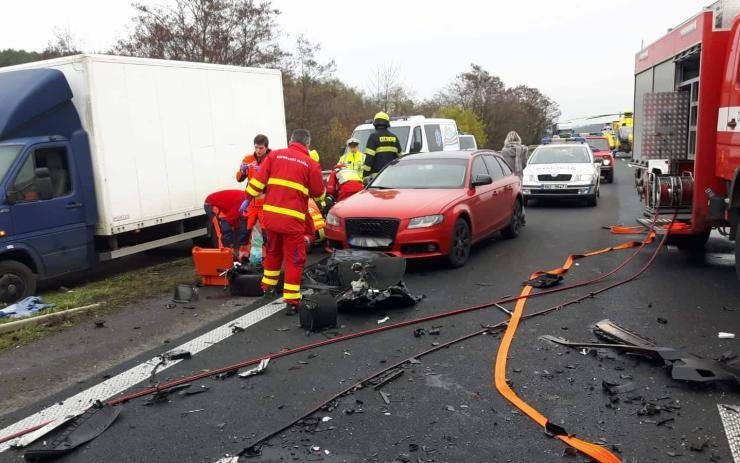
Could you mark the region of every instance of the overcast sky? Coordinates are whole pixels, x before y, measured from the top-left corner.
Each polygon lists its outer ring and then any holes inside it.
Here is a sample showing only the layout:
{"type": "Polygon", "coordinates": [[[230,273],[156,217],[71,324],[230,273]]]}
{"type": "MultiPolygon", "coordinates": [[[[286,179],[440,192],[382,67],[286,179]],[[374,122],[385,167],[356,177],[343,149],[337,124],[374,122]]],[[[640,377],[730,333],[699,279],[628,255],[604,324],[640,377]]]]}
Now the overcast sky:
{"type": "MultiPolygon", "coordinates": [[[[479,64],[510,86],[522,84],[538,88],[560,104],[563,120],[584,116],[623,111],[632,108],[632,91],[634,56],[643,41],[647,44],[710,4],[710,0],[625,0],[619,1],[565,0],[474,1],[470,0],[417,0],[362,2],[351,0],[273,0],[273,5],[283,12],[278,19],[286,45],[291,45],[296,35],[302,33],[310,40],[322,44],[322,59],[337,61],[337,77],[355,87],[367,90],[370,76],[379,66],[396,65],[400,71],[403,82],[419,98],[430,97],[473,63],[479,64]]],[[[20,2],[5,1],[3,7],[0,48],[44,49],[55,28],[69,29],[86,51],[104,51],[128,31],[133,10],[128,0],[28,0],[20,2]]],[[[140,1],[147,4],[161,4],[173,0],[140,1]]]]}

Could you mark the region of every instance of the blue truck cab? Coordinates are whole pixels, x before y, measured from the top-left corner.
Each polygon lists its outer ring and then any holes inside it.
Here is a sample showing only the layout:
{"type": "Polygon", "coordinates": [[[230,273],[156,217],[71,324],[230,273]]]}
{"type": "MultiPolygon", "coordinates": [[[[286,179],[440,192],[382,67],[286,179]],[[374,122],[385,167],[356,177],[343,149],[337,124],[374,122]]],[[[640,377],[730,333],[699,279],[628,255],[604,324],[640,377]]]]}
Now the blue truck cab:
{"type": "Polygon", "coordinates": [[[90,268],[97,260],[94,244],[94,230],[97,219],[97,211],[89,140],[72,100],[73,95],[65,76],[58,70],[41,68],[0,73],[0,302],[14,302],[35,292],[38,281],[90,268]]]}

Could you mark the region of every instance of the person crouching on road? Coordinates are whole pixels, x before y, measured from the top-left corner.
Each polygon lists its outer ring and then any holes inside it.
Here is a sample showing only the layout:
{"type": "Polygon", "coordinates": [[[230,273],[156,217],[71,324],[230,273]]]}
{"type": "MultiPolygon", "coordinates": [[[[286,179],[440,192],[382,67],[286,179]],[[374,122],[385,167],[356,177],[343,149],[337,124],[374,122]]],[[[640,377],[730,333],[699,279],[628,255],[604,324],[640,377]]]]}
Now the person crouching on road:
{"type": "Polygon", "coordinates": [[[342,164],[356,171],[362,180],[364,173],[364,168],[365,156],[359,149],[359,140],[356,138],[351,138],[346,141],[347,151],[341,155],[338,161],[338,165],[342,164]]]}
{"type": "Polygon", "coordinates": [[[285,266],[283,296],[288,306],[288,313],[297,311],[301,300],[300,285],[306,258],[306,248],[304,238],[307,228],[306,220],[312,220],[308,210],[308,197],[318,198],[324,196],[324,187],[320,165],[309,157],[310,131],[303,129],[296,129],[292,134],[288,148],[271,152],[262,163],[258,172],[250,181],[246,191],[251,197],[256,197],[265,192],[263,208],[265,234],[267,243],[262,286],[266,293],[272,292],[277,284],[282,265],[285,266]]]}
{"type": "Polygon", "coordinates": [[[235,243],[240,245],[239,254],[247,251],[244,248],[247,242],[246,223],[244,216],[240,213],[239,209],[245,197],[244,191],[238,190],[222,190],[210,194],[205,198],[204,205],[204,209],[209,221],[209,225],[216,239],[216,243],[218,247],[229,248],[233,247],[235,243]]]}
{"type": "Polygon", "coordinates": [[[338,202],[348,198],[364,188],[362,177],[352,168],[343,164],[337,164],[331,172],[327,182],[327,194],[332,196],[338,202]]]}

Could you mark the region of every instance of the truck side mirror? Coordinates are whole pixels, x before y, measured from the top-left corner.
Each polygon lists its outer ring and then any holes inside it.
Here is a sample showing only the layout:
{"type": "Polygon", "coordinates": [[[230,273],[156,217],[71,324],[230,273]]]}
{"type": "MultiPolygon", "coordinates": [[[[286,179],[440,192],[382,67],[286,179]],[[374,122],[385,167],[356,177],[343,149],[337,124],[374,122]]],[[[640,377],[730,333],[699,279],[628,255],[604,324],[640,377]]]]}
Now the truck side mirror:
{"type": "Polygon", "coordinates": [[[422,145],[421,147],[422,143],[420,141],[416,141],[412,143],[409,154],[418,153],[421,151],[422,145]]]}

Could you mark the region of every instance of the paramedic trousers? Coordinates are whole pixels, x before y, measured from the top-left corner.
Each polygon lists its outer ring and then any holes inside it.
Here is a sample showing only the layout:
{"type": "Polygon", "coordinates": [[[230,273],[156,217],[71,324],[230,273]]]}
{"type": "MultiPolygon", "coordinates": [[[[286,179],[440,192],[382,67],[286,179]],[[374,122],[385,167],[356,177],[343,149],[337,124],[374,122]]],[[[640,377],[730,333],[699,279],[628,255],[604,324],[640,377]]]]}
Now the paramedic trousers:
{"type": "Polygon", "coordinates": [[[306,260],[306,248],[303,234],[289,234],[279,233],[269,230],[264,230],[264,235],[266,239],[266,253],[263,265],[264,271],[262,282],[264,288],[277,286],[282,266],[284,264],[285,271],[283,289],[283,297],[288,304],[299,304],[301,297],[300,286],[304,267],[306,260]]]}

